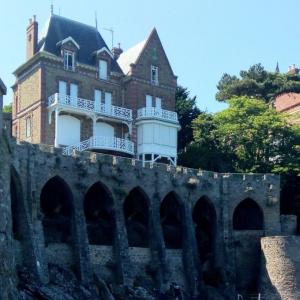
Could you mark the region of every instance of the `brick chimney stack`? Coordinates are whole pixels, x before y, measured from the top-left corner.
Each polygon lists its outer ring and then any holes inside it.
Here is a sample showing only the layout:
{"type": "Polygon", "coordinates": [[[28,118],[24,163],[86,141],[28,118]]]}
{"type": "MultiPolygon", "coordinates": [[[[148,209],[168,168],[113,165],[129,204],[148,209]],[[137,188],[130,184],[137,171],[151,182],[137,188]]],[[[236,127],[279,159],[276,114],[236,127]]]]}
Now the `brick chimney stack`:
{"type": "Polygon", "coordinates": [[[36,20],[36,16],[34,15],[32,20],[30,17],[29,22],[29,24],[27,28],[27,60],[28,60],[37,52],[38,34],[38,23],[36,20]]]}
{"type": "Polygon", "coordinates": [[[119,57],[123,52],[123,51],[120,46],[120,42],[118,45],[118,47],[113,47],[112,49],[112,53],[115,60],[117,60],[119,57]]]}

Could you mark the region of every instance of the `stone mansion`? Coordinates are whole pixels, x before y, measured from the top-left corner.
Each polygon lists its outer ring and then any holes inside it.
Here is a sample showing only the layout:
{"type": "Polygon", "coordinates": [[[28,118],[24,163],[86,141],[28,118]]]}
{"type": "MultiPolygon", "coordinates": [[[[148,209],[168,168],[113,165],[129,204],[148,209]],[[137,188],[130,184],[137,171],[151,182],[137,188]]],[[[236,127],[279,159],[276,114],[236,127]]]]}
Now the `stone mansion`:
{"type": "Polygon", "coordinates": [[[73,150],[90,150],[135,158],[150,162],[166,162],[176,166],[177,146],[177,132],[180,128],[175,110],[175,93],[178,79],[174,74],[155,28],[151,32],[148,38],[125,52],[119,47],[110,50],[96,28],[56,15],[52,13],[39,40],[38,23],[35,16],[30,21],[27,31],[27,59],[14,73],[16,80],[14,88],[12,133],[17,139],[36,144],[45,144],[63,147],[64,154],[71,154],[73,150]]]}

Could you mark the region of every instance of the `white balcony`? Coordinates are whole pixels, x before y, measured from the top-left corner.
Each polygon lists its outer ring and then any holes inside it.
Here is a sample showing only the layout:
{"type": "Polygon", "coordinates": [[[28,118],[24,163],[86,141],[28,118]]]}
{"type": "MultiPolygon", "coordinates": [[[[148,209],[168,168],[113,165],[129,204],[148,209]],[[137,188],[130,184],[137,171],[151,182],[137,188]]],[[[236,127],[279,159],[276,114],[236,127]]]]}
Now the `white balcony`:
{"type": "Polygon", "coordinates": [[[65,147],[63,150],[63,154],[67,155],[71,155],[74,149],[75,150],[79,151],[90,150],[106,150],[120,152],[132,155],[134,155],[134,143],[128,140],[120,138],[112,137],[100,136],[96,136],[90,138],[75,145],[65,147]]]}
{"type": "Polygon", "coordinates": [[[148,107],[143,107],[145,108],[138,109],[137,116],[137,120],[144,119],[157,119],[165,121],[174,123],[178,123],[178,120],[177,113],[172,111],[165,110],[160,108],[152,107],[146,108],[148,107]]]}
{"type": "Polygon", "coordinates": [[[72,97],[68,95],[64,95],[56,93],[48,98],[48,107],[53,108],[57,106],[61,108],[65,108],[67,110],[71,112],[81,112],[95,114],[125,121],[130,122],[132,121],[132,110],[122,107],[111,105],[106,105],[103,103],[97,103],[94,101],[77,97],[72,97]]]}

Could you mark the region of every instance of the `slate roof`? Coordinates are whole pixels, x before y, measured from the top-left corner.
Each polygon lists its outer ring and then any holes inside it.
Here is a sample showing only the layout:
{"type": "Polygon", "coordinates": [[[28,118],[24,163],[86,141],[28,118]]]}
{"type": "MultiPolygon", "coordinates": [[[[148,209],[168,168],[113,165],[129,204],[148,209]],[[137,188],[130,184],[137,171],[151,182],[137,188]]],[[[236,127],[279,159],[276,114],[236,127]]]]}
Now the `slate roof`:
{"type": "MultiPolygon", "coordinates": [[[[77,58],[78,62],[92,66],[96,66],[96,62],[94,53],[104,47],[105,47],[110,51],[102,37],[96,28],[88,25],[53,14],[50,18],[47,23],[42,37],[38,44],[38,51],[46,51],[60,57],[60,47],[57,46],[57,43],[69,37],[71,37],[79,44],[80,48],[77,53],[77,58]]],[[[122,73],[120,68],[115,60],[113,60],[112,67],[112,71],[122,73]]]]}
{"type": "Polygon", "coordinates": [[[7,90],[6,87],[0,77],[0,93],[4,95],[6,95],[7,90]]]}
{"type": "Polygon", "coordinates": [[[128,74],[131,68],[129,64],[136,63],[136,62],[139,56],[144,48],[147,41],[147,39],[143,41],[134,46],[121,54],[117,61],[119,65],[124,73],[124,74],[128,74]]]}

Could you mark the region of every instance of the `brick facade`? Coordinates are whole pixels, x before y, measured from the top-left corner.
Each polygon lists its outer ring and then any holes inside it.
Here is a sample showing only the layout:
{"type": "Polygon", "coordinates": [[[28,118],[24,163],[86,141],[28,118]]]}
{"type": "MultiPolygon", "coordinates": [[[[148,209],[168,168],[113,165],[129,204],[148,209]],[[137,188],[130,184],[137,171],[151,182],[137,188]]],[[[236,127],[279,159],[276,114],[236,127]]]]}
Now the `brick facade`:
{"type": "Polygon", "coordinates": [[[300,124],[300,94],[298,93],[286,93],[276,97],[275,102],[275,107],[277,111],[287,113],[289,116],[289,120],[293,123],[300,124]]]}
{"type": "MultiPolygon", "coordinates": [[[[146,106],[146,95],[153,95],[153,104],[155,97],[161,98],[161,108],[170,111],[175,111],[175,94],[177,83],[177,79],[172,70],[155,28],[148,38],[136,61],[131,64],[132,69],[130,74],[124,74],[121,70],[113,56],[107,48],[87,54],[88,63],[82,61],[82,53],[75,39],[70,37],[56,44],[56,55],[51,55],[31,44],[33,39],[27,39],[27,51],[35,53],[28,55],[28,60],[15,71],[16,82],[13,88],[14,93],[13,110],[13,135],[20,139],[33,143],[54,144],[55,134],[55,119],[54,112],[49,116],[48,98],[59,91],[59,81],[66,81],[67,95],[70,95],[70,85],[75,83],[78,87],[78,97],[94,101],[94,90],[101,90],[103,96],[105,92],[112,94],[112,105],[132,109],[133,118],[137,117],[137,110],[146,106]],[[75,70],[69,71],[64,69],[64,59],[63,54],[66,49],[74,52],[75,62],[75,70]],[[99,79],[99,68],[98,64],[100,59],[107,62],[108,76],[107,80],[99,79]],[[151,84],[151,65],[158,66],[159,85],[151,84]],[[29,116],[32,120],[32,131],[30,137],[26,137],[26,120],[29,116]],[[52,121],[49,123],[50,116],[52,121]]],[[[131,130],[130,140],[136,144],[136,127],[134,123],[128,124],[107,118],[98,118],[99,121],[108,123],[114,127],[116,137],[123,138],[131,130]]],[[[81,120],[81,139],[88,139],[93,133],[93,121],[88,115],[65,112],[60,112],[61,115],[65,113],[70,114],[81,120]]],[[[30,30],[37,34],[37,21],[31,22],[26,35],[33,34],[30,30]]],[[[119,48],[118,53],[123,52],[119,48]]]]}

